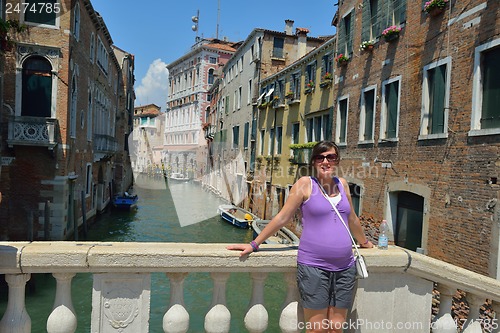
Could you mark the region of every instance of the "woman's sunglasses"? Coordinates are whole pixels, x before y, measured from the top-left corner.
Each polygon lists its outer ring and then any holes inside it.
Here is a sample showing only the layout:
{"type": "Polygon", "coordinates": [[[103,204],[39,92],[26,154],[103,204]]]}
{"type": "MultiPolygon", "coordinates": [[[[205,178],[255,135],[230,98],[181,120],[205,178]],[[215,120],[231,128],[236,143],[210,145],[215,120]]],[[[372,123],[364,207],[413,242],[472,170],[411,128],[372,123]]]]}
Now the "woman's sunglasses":
{"type": "Polygon", "coordinates": [[[326,155],[315,155],[313,158],[314,161],[318,163],[319,163],[323,162],[325,158],[326,158],[328,162],[334,162],[338,161],[338,155],[336,154],[330,154],[326,155]]]}

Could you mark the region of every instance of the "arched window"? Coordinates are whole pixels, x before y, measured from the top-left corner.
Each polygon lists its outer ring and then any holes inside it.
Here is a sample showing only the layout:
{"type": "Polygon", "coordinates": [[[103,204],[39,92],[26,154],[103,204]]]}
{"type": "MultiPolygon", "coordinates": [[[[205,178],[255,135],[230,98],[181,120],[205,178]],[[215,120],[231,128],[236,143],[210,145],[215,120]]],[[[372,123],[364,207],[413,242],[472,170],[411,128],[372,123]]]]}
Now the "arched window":
{"type": "Polygon", "coordinates": [[[48,60],[39,56],[33,56],[26,60],[23,65],[22,80],[22,91],[21,116],[51,117],[52,84],[52,78],[51,74],[52,66],[48,60]]]}
{"type": "Polygon", "coordinates": [[[80,8],[79,3],[76,3],[74,10],[74,15],[73,30],[74,28],[73,35],[75,36],[76,40],[79,40],[80,32],[80,8]]]}

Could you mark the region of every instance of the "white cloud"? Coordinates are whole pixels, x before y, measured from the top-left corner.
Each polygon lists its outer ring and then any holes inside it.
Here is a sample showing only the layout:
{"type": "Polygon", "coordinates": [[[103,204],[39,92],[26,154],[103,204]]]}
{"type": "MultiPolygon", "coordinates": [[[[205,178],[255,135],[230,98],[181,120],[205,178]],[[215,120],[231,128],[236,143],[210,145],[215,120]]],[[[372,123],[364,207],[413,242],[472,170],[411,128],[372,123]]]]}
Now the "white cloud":
{"type": "Polygon", "coordinates": [[[166,67],[167,64],[160,59],[155,59],[150,65],[145,77],[142,78],[140,85],[135,88],[136,96],[137,98],[135,102],[136,106],[151,104],[159,105],[164,111],[166,103],[168,90],[168,71],[166,67]]]}

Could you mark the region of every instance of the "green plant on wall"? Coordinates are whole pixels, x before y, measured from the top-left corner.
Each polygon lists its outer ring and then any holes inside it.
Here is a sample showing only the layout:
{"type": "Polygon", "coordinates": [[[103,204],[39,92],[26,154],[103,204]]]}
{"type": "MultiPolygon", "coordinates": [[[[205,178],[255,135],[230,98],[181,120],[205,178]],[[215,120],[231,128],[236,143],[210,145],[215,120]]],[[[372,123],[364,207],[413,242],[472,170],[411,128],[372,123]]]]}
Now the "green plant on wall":
{"type": "Polygon", "coordinates": [[[298,149],[308,148],[312,148],[318,143],[316,142],[306,142],[308,143],[294,144],[290,144],[289,148],[293,150],[298,149]]]}
{"type": "Polygon", "coordinates": [[[0,46],[2,51],[8,51],[12,49],[15,43],[13,37],[16,34],[25,32],[27,28],[26,25],[21,24],[16,20],[4,20],[0,18],[0,46]]]}

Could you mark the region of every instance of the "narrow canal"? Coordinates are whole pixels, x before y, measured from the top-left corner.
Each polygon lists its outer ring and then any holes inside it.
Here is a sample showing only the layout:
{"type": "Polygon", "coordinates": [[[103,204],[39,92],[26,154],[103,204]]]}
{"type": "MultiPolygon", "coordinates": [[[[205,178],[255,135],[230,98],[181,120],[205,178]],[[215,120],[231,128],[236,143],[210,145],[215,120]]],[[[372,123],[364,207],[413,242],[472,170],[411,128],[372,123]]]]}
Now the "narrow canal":
{"type": "MultiPolygon", "coordinates": [[[[139,206],[136,213],[109,211],[99,216],[95,222],[89,227],[87,241],[142,242],[185,242],[208,243],[231,243],[250,242],[252,238],[251,230],[240,229],[222,221],[217,214],[217,207],[222,201],[211,193],[203,190],[198,184],[193,183],[171,184],[170,190],[153,190],[137,187],[133,190],[139,197],[139,206]],[[194,218],[207,215],[212,216],[201,222],[181,227],[175,206],[185,212],[178,216],[185,216],[187,210],[194,218]]],[[[190,273],[184,284],[184,295],[185,305],[190,315],[190,327],[188,332],[199,333],[204,332],[204,318],[211,305],[212,295],[212,282],[208,273],[190,273]]],[[[35,282],[32,287],[27,288],[26,299],[26,307],[32,321],[32,332],[46,332],[46,322],[52,308],[55,296],[55,281],[51,274],[38,274],[31,277],[35,282]]],[[[246,332],[243,321],[251,295],[251,283],[248,273],[232,273],[227,285],[227,306],[231,313],[231,332],[246,332]]],[[[92,274],[77,274],[72,283],[72,299],[78,319],[77,333],[90,333],[90,323],[92,288],[92,274]]],[[[163,316],[168,309],[170,296],[168,279],[164,273],[152,273],[152,282],[149,333],[163,333],[162,324],[163,316]]],[[[269,324],[267,332],[279,332],[278,320],[285,296],[285,286],[281,273],[272,273],[267,277],[265,289],[265,305],[269,313],[269,324]]],[[[7,301],[7,292],[2,290],[0,296],[0,315],[5,312],[7,301]]]]}

